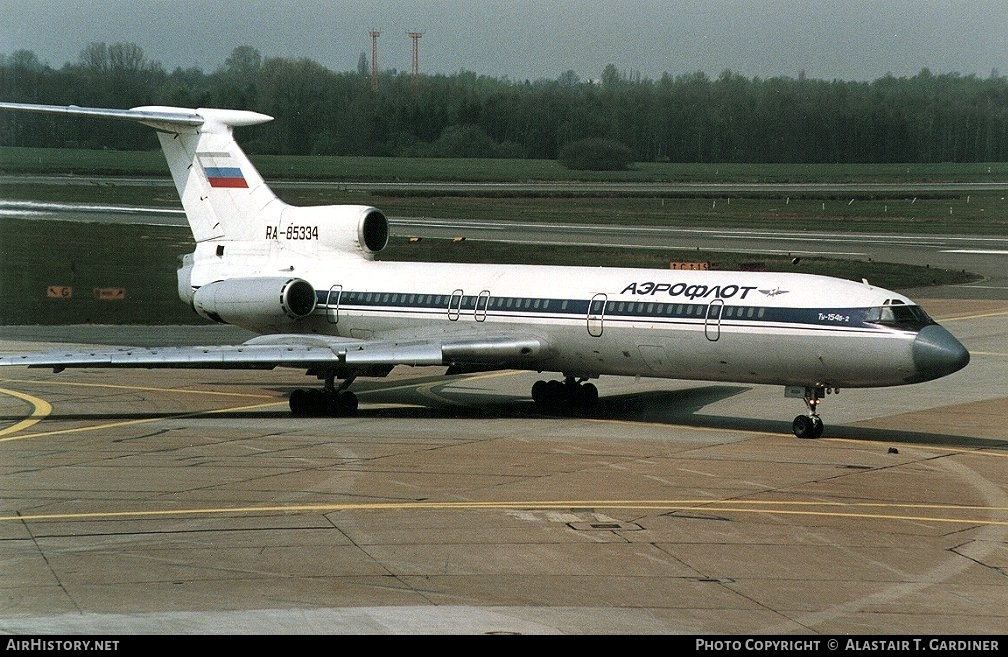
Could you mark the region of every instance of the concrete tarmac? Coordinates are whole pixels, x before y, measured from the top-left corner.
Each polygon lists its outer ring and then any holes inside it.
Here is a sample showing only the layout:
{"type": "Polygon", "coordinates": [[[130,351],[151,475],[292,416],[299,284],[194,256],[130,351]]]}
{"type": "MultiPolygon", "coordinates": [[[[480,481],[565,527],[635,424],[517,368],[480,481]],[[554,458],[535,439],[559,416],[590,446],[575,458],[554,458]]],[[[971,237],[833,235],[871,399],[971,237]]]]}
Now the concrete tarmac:
{"type": "MultiPolygon", "coordinates": [[[[777,387],[602,377],[600,410],[591,417],[544,415],[533,406],[528,393],[537,375],[512,371],[443,378],[440,368],[398,368],[386,379],[357,380],[361,412],[351,419],[292,418],[285,403],[291,389],[316,384],[299,371],[67,370],[6,369],[0,372],[1,538],[4,553],[0,634],[828,634],[997,635],[1008,630],[1008,421],[1007,417],[1008,300],[926,299],[921,303],[972,351],[970,366],[939,381],[897,388],[843,391],[821,403],[825,437],[799,441],[790,431],[791,419],[805,408],[777,387]]],[[[0,330],[0,351],[34,351],[65,343],[94,341],[94,327],[0,330]]],[[[227,341],[242,336],[195,327],[133,328],[106,341],[126,344],[227,341]]]]}

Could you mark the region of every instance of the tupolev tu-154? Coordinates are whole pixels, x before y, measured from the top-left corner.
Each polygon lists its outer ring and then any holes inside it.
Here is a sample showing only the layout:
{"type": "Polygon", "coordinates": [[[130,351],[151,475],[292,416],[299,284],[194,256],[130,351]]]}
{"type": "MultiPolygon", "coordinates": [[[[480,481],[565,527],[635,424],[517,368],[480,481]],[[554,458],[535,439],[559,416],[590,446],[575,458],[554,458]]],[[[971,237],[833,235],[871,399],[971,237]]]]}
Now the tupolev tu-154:
{"type": "Polygon", "coordinates": [[[780,385],[788,397],[803,398],[808,412],[793,419],[794,435],[813,438],[823,434],[818,405],[828,391],[921,383],[948,375],[968,365],[970,354],[955,337],[906,296],[862,282],[802,273],[667,270],[599,267],[388,262],[374,258],[389,242],[389,221],[378,208],[359,205],[292,206],[277,198],[234,139],[233,129],[273,120],[253,111],[152,106],[124,110],[0,102],[0,109],[44,112],[137,122],[155,128],[195,241],[195,251],[183,257],[178,272],[178,297],[203,318],[252,330],[258,336],[239,345],[106,348],[5,355],[0,364],[50,368],[57,372],[72,367],[303,369],[323,384],[291,392],[289,406],[294,415],[345,415],[357,412],[358,398],[348,389],[357,377],[385,376],[397,365],[446,366],[445,374],[513,369],[557,374],[557,379],[536,381],[529,392],[535,403],[547,408],[589,408],[598,402],[599,390],[590,380],[609,375],[780,385]]]}

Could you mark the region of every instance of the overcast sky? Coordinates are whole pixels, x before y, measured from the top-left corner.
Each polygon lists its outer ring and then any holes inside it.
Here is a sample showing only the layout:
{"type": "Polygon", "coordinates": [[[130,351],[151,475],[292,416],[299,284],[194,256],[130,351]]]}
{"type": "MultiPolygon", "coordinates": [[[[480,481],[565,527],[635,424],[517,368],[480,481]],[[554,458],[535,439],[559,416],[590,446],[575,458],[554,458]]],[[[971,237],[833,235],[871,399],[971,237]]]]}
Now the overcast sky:
{"type": "Polygon", "coordinates": [[[554,79],[571,69],[582,79],[599,78],[607,63],[649,79],[702,71],[714,78],[726,68],[748,77],[806,77],[829,80],[874,80],[890,73],[898,77],[914,75],[927,66],[933,73],[1008,74],[1008,0],[610,0],[603,2],[588,0],[372,0],[365,2],[325,0],[0,0],[0,55],[27,48],[55,69],[76,60],[88,42],[131,42],[140,46],[149,60],[159,61],[167,70],[193,66],[213,72],[236,46],[252,45],[265,57],[310,58],[335,71],[355,70],[362,52],[371,57],[371,30],[378,30],[378,67],[410,72],[412,41],[406,32],[418,30],[420,72],[453,74],[462,70],[517,80],[554,79]]]}

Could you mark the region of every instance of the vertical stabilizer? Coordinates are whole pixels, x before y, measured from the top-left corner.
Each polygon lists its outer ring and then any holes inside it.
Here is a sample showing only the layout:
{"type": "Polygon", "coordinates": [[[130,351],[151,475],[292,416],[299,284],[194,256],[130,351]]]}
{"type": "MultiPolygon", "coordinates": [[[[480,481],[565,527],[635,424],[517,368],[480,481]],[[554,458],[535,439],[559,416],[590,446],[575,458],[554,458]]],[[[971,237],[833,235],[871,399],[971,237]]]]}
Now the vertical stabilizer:
{"type": "MultiPolygon", "coordinates": [[[[166,125],[157,121],[140,121],[158,129],[158,136],[196,242],[214,239],[243,240],[261,239],[264,233],[266,207],[279,202],[233,137],[233,127],[261,123],[272,119],[268,116],[252,112],[232,110],[199,109],[194,111],[204,121],[198,126],[166,125]]],[[[133,110],[139,112],[164,112],[175,108],[141,107],[133,110]]]]}

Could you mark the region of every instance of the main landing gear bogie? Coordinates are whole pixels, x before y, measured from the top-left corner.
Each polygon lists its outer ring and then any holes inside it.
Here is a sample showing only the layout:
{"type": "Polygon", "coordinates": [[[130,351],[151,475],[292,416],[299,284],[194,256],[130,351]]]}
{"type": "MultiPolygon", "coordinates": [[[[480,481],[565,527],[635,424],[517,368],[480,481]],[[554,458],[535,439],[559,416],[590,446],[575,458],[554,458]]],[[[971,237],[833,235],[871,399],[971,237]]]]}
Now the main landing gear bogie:
{"type": "Polygon", "coordinates": [[[295,389],[290,395],[289,404],[292,414],[296,416],[324,416],[339,417],[355,415],[358,409],[358,399],[356,395],[347,389],[356,377],[351,376],[342,382],[338,389],[335,384],[335,373],[328,372],[319,378],[325,378],[325,386],[321,389],[295,389]]]}
{"type": "Polygon", "coordinates": [[[577,379],[572,376],[567,376],[564,381],[553,380],[549,381],[538,380],[532,387],[531,393],[534,402],[539,406],[547,408],[572,411],[573,410],[587,411],[596,407],[598,402],[598,389],[594,384],[577,379]]]}
{"type": "Polygon", "coordinates": [[[356,414],[358,407],[358,398],[353,392],[342,390],[304,389],[295,389],[290,395],[289,404],[292,414],[296,416],[321,416],[342,417],[356,414]]]}

